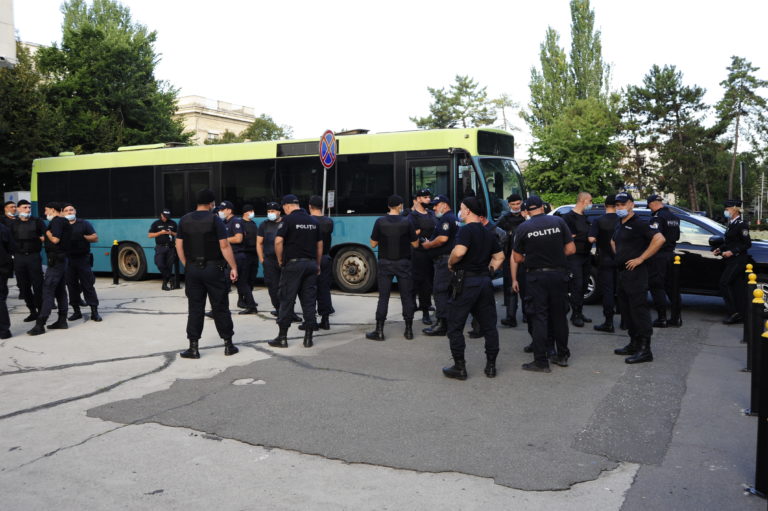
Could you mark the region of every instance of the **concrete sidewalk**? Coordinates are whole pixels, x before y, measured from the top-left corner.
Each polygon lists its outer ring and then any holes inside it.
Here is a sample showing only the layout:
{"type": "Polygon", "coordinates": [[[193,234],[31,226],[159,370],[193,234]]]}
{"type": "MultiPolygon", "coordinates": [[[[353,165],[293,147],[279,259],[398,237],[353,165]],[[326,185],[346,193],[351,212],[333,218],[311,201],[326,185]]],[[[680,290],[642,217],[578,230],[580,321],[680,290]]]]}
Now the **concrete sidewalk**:
{"type": "MultiPolygon", "coordinates": [[[[699,304],[702,312],[688,312],[684,328],[656,332],[653,363],[627,367],[611,350],[626,342],[625,336],[597,334],[587,328],[571,330],[572,365],[547,375],[525,373],[518,367],[530,358],[520,350],[529,340],[524,328],[501,329],[502,348],[496,380],[482,376],[482,341],[468,340],[469,381],[445,380],[439,369],[450,362],[446,339],[417,336],[413,342],[401,338],[402,322],[388,323],[383,344],[363,339],[373,320],[376,296],[335,294],[331,331],[316,338],[316,348],[304,349],[295,326],[288,350],[272,350],[265,343],[278,332],[271,315],[233,316],[240,354],[226,358],[209,320],[201,344],[203,357],[197,361],[180,360],[176,353],[184,347],[185,302],[183,291],[161,292],[157,281],[112,285],[107,279],[98,279],[104,322],[73,322],[70,329],[33,337],[24,335],[23,308],[14,300],[13,338],[0,343],[0,422],[4,434],[0,438],[0,485],[4,509],[134,509],[142,505],[165,509],[296,509],[560,509],[765,509],[765,500],[743,495],[740,485],[753,480],[756,420],[739,414],[748,402],[748,375],[740,372],[746,348],[737,341],[741,331],[715,322],[713,302],[699,304]]],[[[268,304],[266,292],[258,290],[257,302],[268,304]]],[[[390,309],[392,318],[400,305],[394,296],[390,309]]]]}

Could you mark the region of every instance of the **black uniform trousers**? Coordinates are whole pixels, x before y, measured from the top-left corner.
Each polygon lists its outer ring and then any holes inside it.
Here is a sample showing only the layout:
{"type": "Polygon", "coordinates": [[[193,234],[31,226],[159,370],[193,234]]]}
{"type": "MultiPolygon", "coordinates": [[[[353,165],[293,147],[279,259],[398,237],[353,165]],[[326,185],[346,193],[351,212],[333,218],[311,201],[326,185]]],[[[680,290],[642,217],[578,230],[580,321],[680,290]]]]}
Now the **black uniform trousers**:
{"type": "Polygon", "coordinates": [[[433,289],[434,272],[433,261],[431,257],[426,250],[420,249],[414,249],[412,255],[412,264],[413,292],[414,300],[418,294],[418,304],[421,311],[427,312],[431,304],[431,297],[433,289]]]}
{"type": "Polygon", "coordinates": [[[71,303],[78,303],[81,291],[85,301],[88,306],[97,307],[99,303],[95,287],[95,276],[92,270],[90,262],[90,254],[85,255],[69,256],[68,260],[66,276],[66,283],[71,303]]]}
{"type": "Polygon", "coordinates": [[[187,338],[192,341],[198,341],[202,334],[205,316],[206,297],[210,300],[214,322],[219,336],[223,339],[231,339],[234,334],[228,298],[229,284],[225,262],[208,262],[203,266],[189,262],[185,269],[185,292],[188,302],[187,338]]]}
{"type": "Polygon", "coordinates": [[[748,259],[748,255],[744,254],[725,259],[725,267],[721,275],[719,283],[720,291],[725,303],[726,308],[729,315],[736,313],[745,314],[747,305],[746,288],[746,278],[745,269],[748,259]]]}
{"type": "Polygon", "coordinates": [[[666,297],[669,296],[671,302],[673,300],[670,275],[674,254],[672,251],[657,252],[650,260],[649,273],[649,288],[654,306],[657,310],[666,309],[667,301],[666,297]]]}
{"type": "Polygon", "coordinates": [[[297,296],[300,300],[303,314],[304,325],[308,328],[316,326],[317,274],[317,263],[315,259],[307,259],[301,258],[289,260],[282,268],[278,293],[279,294],[278,323],[281,327],[289,327],[292,321],[294,306],[297,296]]]}
{"type": "Polygon", "coordinates": [[[42,261],[40,253],[16,253],[14,256],[14,270],[16,275],[17,283],[26,305],[30,312],[34,310],[39,311],[42,305],[42,292],[43,282],[42,261]]]}
{"type": "Polygon", "coordinates": [[[49,264],[44,275],[42,297],[42,304],[39,313],[40,320],[47,320],[53,309],[55,299],[59,315],[66,316],[68,307],[68,300],[66,284],[67,264],[67,258],[63,256],[59,255],[54,265],[51,265],[49,256],[49,264]]]}
{"type": "Polygon", "coordinates": [[[649,305],[647,300],[649,276],[649,269],[644,263],[631,270],[619,268],[617,275],[618,289],[617,296],[622,319],[627,327],[630,338],[651,338],[653,331],[649,305]]]}
{"type": "Polygon", "coordinates": [[[279,310],[280,303],[279,294],[278,293],[282,269],[280,267],[275,256],[266,255],[264,259],[263,266],[264,283],[267,287],[272,305],[275,310],[279,310]]]}
{"type": "Polygon", "coordinates": [[[616,265],[612,262],[601,262],[598,268],[598,272],[597,279],[602,298],[603,313],[606,317],[614,315],[615,306],[616,284],[616,265]]]}
{"type": "Polygon", "coordinates": [[[7,307],[7,300],[9,293],[7,282],[10,275],[0,275],[0,333],[5,333],[10,331],[10,319],[7,307]]]}
{"type": "Polygon", "coordinates": [[[571,308],[575,314],[581,314],[583,306],[584,296],[586,294],[591,268],[591,258],[590,254],[573,254],[567,257],[568,269],[572,276],[569,287],[571,308]]]}
{"type": "Polygon", "coordinates": [[[462,292],[454,299],[450,300],[448,304],[447,335],[449,339],[451,352],[454,360],[464,360],[465,342],[463,331],[469,314],[478,322],[480,331],[485,339],[485,351],[488,361],[495,362],[499,349],[499,337],[496,324],[497,318],[493,285],[490,276],[473,276],[464,278],[462,292]]]}
{"type": "Polygon", "coordinates": [[[448,266],[449,254],[439,256],[433,259],[434,271],[433,291],[435,303],[435,314],[438,319],[447,320],[448,313],[449,289],[450,283],[452,276],[448,266]]]}
{"type": "Polygon", "coordinates": [[[406,320],[412,320],[415,312],[415,304],[413,291],[412,270],[412,261],[408,259],[393,260],[387,259],[379,259],[378,264],[378,287],[379,295],[375,318],[377,322],[386,320],[393,277],[397,278],[401,301],[403,318],[406,320]]]}
{"type": "Polygon", "coordinates": [[[321,259],[321,272],[317,279],[317,313],[321,315],[331,315],[334,311],[331,296],[332,272],[332,258],[328,255],[323,255],[321,259]]]}
{"type": "Polygon", "coordinates": [[[170,245],[156,245],[155,250],[154,262],[158,269],[160,270],[163,280],[171,280],[173,264],[176,256],[175,248],[170,245]]]}
{"type": "Polygon", "coordinates": [[[256,254],[243,251],[239,251],[234,254],[237,266],[238,274],[238,279],[235,284],[239,295],[244,301],[246,308],[256,308],[256,303],[253,296],[251,282],[251,273],[258,271],[258,260],[256,254]]]}
{"type": "Polygon", "coordinates": [[[524,299],[526,306],[526,313],[532,338],[532,345],[535,364],[540,367],[548,367],[549,363],[547,355],[553,341],[559,356],[569,356],[568,341],[569,332],[567,319],[568,303],[569,275],[564,271],[531,271],[526,274],[526,292],[524,299]]]}

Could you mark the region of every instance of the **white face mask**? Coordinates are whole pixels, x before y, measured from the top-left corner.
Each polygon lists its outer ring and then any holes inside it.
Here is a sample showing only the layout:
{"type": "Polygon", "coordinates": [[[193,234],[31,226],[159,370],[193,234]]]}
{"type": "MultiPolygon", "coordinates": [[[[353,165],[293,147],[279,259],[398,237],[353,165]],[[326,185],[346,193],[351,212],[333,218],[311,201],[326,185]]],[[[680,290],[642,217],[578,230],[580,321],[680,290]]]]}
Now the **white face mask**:
{"type": "Polygon", "coordinates": [[[225,212],[219,210],[218,215],[222,220],[226,220],[227,216],[225,212]]]}
{"type": "Polygon", "coordinates": [[[271,212],[267,214],[267,218],[271,221],[276,221],[278,217],[277,213],[271,212]]]}
{"type": "Polygon", "coordinates": [[[515,208],[510,208],[510,212],[514,214],[517,214],[521,212],[521,210],[520,208],[514,209],[515,208]]]}
{"type": "Polygon", "coordinates": [[[27,218],[31,216],[31,213],[27,213],[21,212],[20,211],[19,216],[23,218],[27,218]]]}
{"type": "Polygon", "coordinates": [[[76,215],[74,214],[68,214],[70,215],[65,215],[65,217],[68,221],[72,221],[76,219],[76,215]]]}
{"type": "Polygon", "coordinates": [[[46,215],[46,219],[50,222],[55,216],[53,215],[46,215]]]}

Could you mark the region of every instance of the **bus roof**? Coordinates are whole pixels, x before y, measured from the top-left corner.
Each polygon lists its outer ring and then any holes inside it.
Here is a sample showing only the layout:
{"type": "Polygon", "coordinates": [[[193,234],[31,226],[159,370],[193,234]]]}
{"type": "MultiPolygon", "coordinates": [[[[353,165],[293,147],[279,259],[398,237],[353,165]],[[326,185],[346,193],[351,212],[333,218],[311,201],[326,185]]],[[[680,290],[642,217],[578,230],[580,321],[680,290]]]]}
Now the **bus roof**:
{"type": "MultiPolygon", "coordinates": [[[[173,165],[217,161],[232,161],[274,158],[288,156],[305,156],[318,155],[320,137],[314,139],[270,141],[160,148],[155,145],[122,148],[116,152],[43,158],[33,161],[33,173],[153,165],[173,165]]],[[[473,155],[477,155],[477,132],[484,131],[513,136],[502,130],[487,128],[469,128],[465,129],[422,130],[356,135],[341,135],[337,137],[339,155],[399,151],[433,150],[452,147],[463,149],[473,155]]]]}

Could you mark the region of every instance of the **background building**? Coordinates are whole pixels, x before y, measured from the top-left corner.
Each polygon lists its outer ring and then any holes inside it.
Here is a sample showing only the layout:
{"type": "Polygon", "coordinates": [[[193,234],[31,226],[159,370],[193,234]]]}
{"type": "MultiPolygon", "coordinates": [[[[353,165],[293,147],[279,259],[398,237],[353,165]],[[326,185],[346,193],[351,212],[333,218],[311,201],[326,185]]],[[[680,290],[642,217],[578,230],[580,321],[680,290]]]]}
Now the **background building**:
{"type": "Polygon", "coordinates": [[[0,67],[9,67],[15,65],[16,61],[16,47],[14,23],[13,12],[13,0],[0,0],[0,67]]]}
{"type": "Polygon", "coordinates": [[[222,136],[225,131],[229,131],[237,135],[247,128],[256,118],[253,108],[210,99],[199,96],[185,96],[179,98],[177,108],[176,117],[183,121],[186,131],[194,133],[192,142],[201,146],[207,140],[215,140],[222,136]]]}

